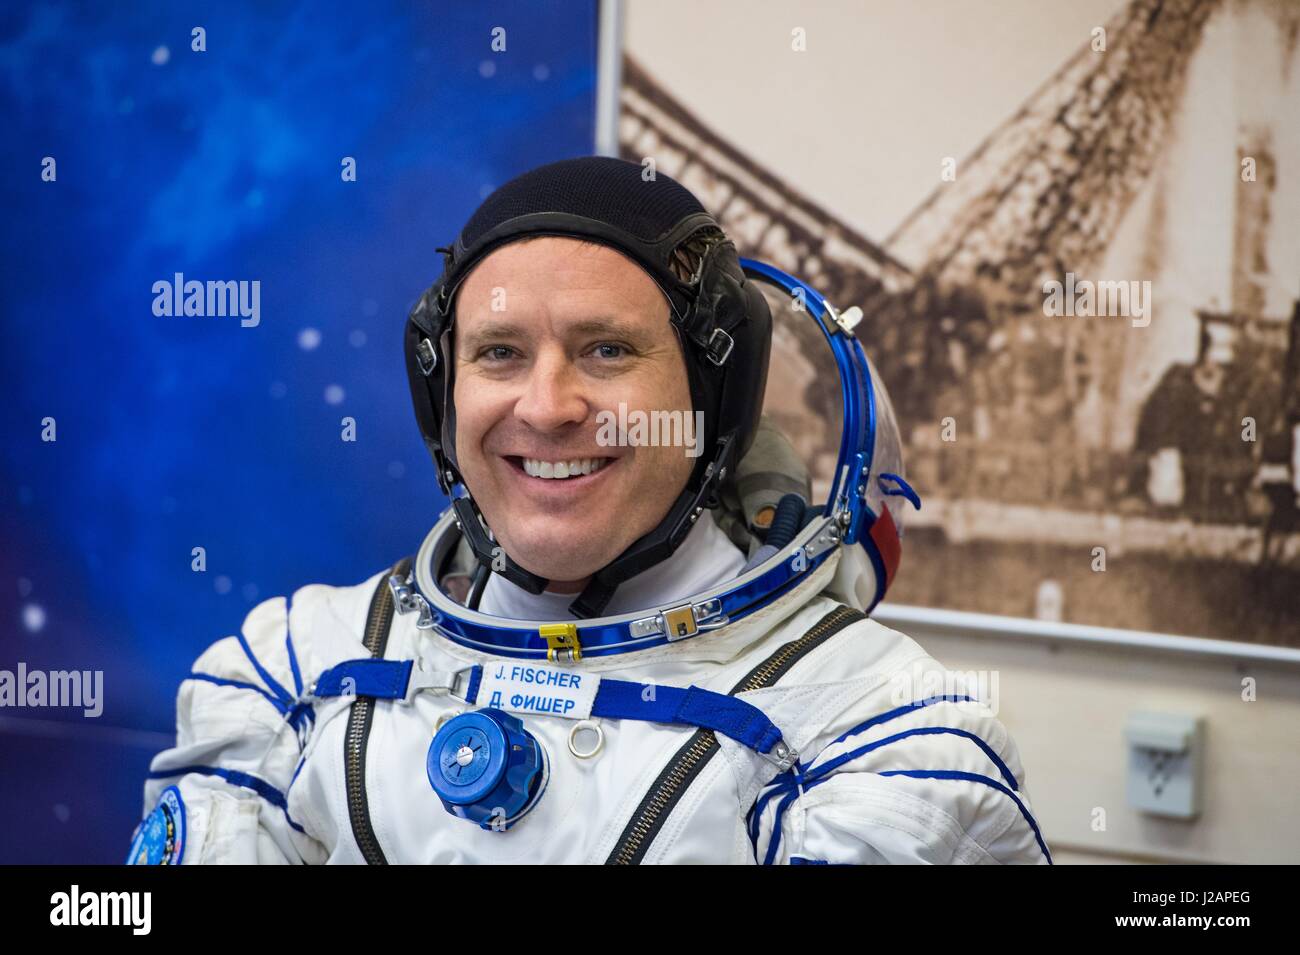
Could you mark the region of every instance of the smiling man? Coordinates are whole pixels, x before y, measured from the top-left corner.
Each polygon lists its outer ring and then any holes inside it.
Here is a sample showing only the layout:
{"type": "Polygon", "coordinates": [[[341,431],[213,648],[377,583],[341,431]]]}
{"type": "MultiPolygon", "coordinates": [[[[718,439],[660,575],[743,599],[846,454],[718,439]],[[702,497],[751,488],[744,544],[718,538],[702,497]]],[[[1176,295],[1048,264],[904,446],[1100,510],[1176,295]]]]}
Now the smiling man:
{"type": "Polygon", "coordinates": [[[683,185],[619,159],[589,157],[545,165],[507,183],[486,199],[444,253],[443,272],[408,315],[403,346],[416,419],[449,503],[412,557],[354,586],[311,585],[255,607],[238,635],[214,643],[179,690],[177,746],[154,758],[130,859],[148,862],[1048,863],[1051,857],[1031,808],[1019,755],[978,675],[950,673],[910,639],[868,618],[898,570],[903,515],[921,502],[904,478],[898,432],[887,393],[844,314],[799,280],[762,263],[744,263],[718,223],[683,185]],[[825,345],[845,402],[830,495],[813,505],[808,471],[784,436],[762,417],[775,315],[825,345]],[[615,420],[699,420],[688,441],[648,440],[643,428],[609,432],[615,420]]]}
{"type": "MultiPolygon", "coordinates": [[[[622,405],[647,414],[662,409],[691,412],[691,400],[682,350],[670,320],[667,300],[642,268],[614,249],[565,237],[544,236],[508,244],[488,255],[468,276],[458,296],[454,323],[456,447],[462,475],[499,543],[525,569],[549,580],[550,593],[578,593],[594,574],[659,523],[688,480],[695,461],[679,446],[600,445],[598,418],[622,405]]],[[[509,608],[498,577],[490,582],[486,608],[509,608]]]]}

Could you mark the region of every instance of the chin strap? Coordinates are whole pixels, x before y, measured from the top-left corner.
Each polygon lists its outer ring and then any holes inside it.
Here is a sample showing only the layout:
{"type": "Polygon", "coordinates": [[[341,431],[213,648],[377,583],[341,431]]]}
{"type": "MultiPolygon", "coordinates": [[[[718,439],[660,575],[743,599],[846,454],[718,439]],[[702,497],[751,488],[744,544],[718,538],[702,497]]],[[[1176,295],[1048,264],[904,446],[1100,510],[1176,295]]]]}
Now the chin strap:
{"type": "Polygon", "coordinates": [[[524,569],[513,561],[498,544],[494,543],[485,531],[476,507],[468,496],[452,499],[452,506],[456,513],[458,526],[467,539],[476,558],[483,567],[499,574],[531,594],[541,594],[550,581],[524,569]]]}
{"type": "Polygon", "coordinates": [[[663,521],[653,530],[632,544],[618,557],[595,574],[586,587],[570,606],[570,613],[580,619],[598,617],[603,613],[618,586],[627,580],[670,557],[681,544],[703,511],[717,505],[717,490],[727,473],[726,465],[734,436],[728,435],[719,439],[716,453],[705,469],[698,489],[693,492],[688,489],[680,495],[663,521]]]}

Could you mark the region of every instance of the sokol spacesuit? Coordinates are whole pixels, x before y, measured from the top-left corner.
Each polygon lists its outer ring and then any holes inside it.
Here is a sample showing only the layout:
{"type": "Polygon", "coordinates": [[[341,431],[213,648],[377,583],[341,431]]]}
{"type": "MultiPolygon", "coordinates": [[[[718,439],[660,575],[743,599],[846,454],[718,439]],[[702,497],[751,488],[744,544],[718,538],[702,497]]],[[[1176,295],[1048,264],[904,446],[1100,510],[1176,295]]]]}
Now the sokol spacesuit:
{"type": "Polygon", "coordinates": [[[312,585],[255,606],[238,634],[211,645],[179,688],[177,745],[155,757],[145,789],[145,816],[129,849],[131,862],[404,862],[1051,863],[1034,817],[1017,748],[988,705],[908,638],[867,618],[898,568],[903,509],[921,504],[903,477],[898,431],[886,392],[852,331],[853,315],[838,313],[811,288],[767,265],[744,261],[690,192],[661,174],[648,191],[639,164],[588,157],[543,166],[503,186],[483,203],[446,255],[444,274],[415,306],[406,326],[406,354],[417,417],[451,504],[415,555],[353,587],[312,585]],[[576,599],[554,592],[500,547],[457,463],[449,338],[458,285],[490,251],[529,235],[572,236],[612,247],[639,264],[663,291],[686,363],[693,407],[704,412],[703,454],[663,520],[592,578],[576,599]],[[774,320],[814,327],[841,378],[843,435],[825,504],[811,508],[810,474],[762,413],[774,320]]]}

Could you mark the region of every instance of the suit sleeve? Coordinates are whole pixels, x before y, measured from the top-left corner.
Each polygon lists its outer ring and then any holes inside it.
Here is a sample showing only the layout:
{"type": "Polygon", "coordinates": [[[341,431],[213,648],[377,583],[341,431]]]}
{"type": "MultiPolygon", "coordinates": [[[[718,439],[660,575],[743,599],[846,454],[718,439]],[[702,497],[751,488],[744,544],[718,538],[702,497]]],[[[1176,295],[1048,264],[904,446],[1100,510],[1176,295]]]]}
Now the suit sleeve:
{"type": "Polygon", "coordinates": [[[958,693],[894,705],[884,698],[857,709],[857,715],[812,748],[810,757],[777,778],[761,792],[750,814],[749,825],[757,862],[772,864],[1051,864],[1051,856],[1033,813],[1017,748],[988,706],[958,693]]]}
{"type": "Polygon", "coordinates": [[[295,863],[324,861],[325,850],[291,814],[288,795],[316,717],[310,705],[303,701],[303,647],[290,635],[288,602],[281,596],[260,603],[248,615],[239,635],[218,640],[201,655],[177,692],[177,744],[154,757],[144,788],[144,818],[133,834],[128,864],[295,863]]]}

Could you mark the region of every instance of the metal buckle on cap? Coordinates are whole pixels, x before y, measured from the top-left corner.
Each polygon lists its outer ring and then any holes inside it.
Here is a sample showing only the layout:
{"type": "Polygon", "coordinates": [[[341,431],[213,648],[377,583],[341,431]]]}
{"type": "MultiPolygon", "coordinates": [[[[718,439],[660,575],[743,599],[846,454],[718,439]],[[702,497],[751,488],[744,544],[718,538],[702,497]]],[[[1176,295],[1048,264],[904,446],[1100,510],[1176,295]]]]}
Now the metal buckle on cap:
{"type": "Polygon", "coordinates": [[[437,366],[437,353],[430,340],[426,337],[420,340],[415,349],[417,362],[423,375],[429,376],[437,366]]]}
{"type": "Polygon", "coordinates": [[[729,357],[734,347],[734,340],[727,332],[719,328],[715,328],[705,348],[705,353],[711,362],[717,366],[723,365],[729,357]]]}

